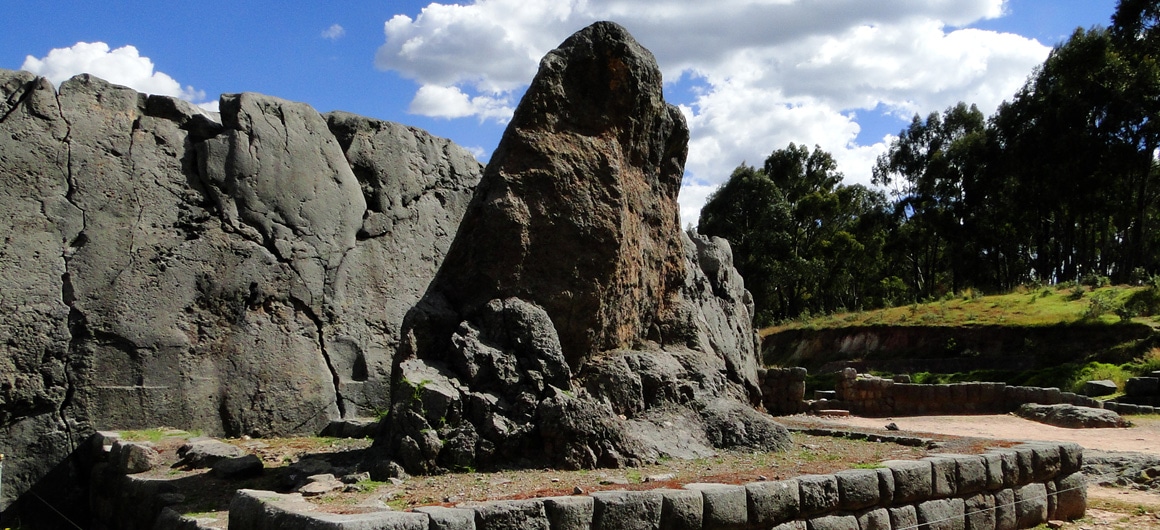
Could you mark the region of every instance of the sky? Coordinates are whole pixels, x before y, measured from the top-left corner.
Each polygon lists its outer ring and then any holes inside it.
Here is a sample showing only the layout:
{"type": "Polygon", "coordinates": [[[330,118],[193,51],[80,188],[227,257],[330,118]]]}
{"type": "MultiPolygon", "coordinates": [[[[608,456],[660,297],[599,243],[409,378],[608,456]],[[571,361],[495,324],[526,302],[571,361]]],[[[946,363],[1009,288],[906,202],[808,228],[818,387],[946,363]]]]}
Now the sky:
{"type": "Polygon", "coordinates": [[[221,93],[258,92],[309,104],[321,112],[342,110],[419,127],[458,143],[486,162],[543,56],[571,34],[597,20],[617,21],[654,53],[665,78],[665,99],[681,108],[691,128],[690,150],[680,198],[683,223],[694,224],[704,199],[742,163],[759,166],[770,153],[791,143],[817,146],[833,154],[848,184],[869,184],[874,161],[912,117],[946,109],[960,101],[977,105],[987,115],[1012,96],[1052,49],[1077,29],[1108,25],[1116,4],[1114,0],[468,0],[458,4],[405,0],[357,0],[296,2],[235,0],[168,1],[4,0],[4,31],[0,33],[0,68],[30,70],[57,83],[83,72],[145,92],[181,97],[213,110],[221,93]]]}

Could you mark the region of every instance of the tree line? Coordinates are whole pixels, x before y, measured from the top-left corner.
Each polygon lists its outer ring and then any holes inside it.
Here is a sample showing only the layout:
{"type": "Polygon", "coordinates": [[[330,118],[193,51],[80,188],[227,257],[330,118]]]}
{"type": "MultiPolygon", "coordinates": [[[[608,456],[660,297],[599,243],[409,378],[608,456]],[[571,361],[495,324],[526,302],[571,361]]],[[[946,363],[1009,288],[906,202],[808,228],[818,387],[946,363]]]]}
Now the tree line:
{"type": "Polygon", "coordinates": [[[1018,92],[987,118],[973,105],[962,103],[923,118],[916,115],[873,166],[873,182],[879,189],[845,184],[830,153],[793,144],[773,152],[760,167],[741,165],[707,201],[697,231],[730,240],[736,263],[754,297],[761,325],[809,314],[895,305],[970,289],[989,292],[1008,291],[1019,285],[1107,278],[1118,283],[1137,282],[1160,272],[1160,167],[1156,161],[1160,144],[1160,112],[1160,0],[1120,0],[1108,28],[1079,29],[1054,49],[1018,92]]]}

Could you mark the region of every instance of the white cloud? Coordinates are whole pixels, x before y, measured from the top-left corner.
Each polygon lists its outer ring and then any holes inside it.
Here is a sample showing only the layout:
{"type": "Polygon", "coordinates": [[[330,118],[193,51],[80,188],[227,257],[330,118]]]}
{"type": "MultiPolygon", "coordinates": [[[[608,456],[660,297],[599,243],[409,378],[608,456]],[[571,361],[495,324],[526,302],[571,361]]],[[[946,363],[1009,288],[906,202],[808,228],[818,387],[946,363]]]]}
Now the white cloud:
{"type": "Polygon", "coordinates": [[[472,154],[475,159],[479,161],[484,162],[490,157],[490,152],[479,146],[475,146],[473,147],[467,147],[465,148],[468,152],[472,154]]]}
{"type": "Polygon", "coordinates": [[[384,24],[385,41],[376,54],[376,65],[415,80],[420,86],[410,109],[414,113],[447,118],[471,116],[502,121],[510,114],[510,103],[533,77],[540,58],[573,32],[597,20],[616,20],[654,53],[667,80],[693,79],[698,88],[683,108],[691,128],[690,152],[681,204],[687,223],[709,192],[744,161],[758,166],[772,150],[794,143],[820,146],[834,155],[850,182],[869,183],[872,161],[886,149],[888,138],[861,146],[855,140],[860,130],[853,110],[871,110],[903,117],[941,110],[959,101],[977,104],[987,114],[1012,95],[1051,48],[1017,35],[967,28],[972,22],[1004,16],[1005,0],[896,0],[891,2],[763,0],[718,0],[714,2],[610,0],[475,0],[468,5],[430,4],[414,18],[398,15],[384,24]]]}
{"type": "Polygon", "coordinates": [[[502,122],[510,118],[514,110],[510,105],[510,98],[481,96],[470,97],[455,86],[424,85],[418,90],[409,107],[409,112],[426,116],[441,118],[457,118],[477,116],[482,120],[487,119],[495,119],[502,122]]]}
{"type": "Polygon", "coordinates": [[[329,40],[333,41],[337,40],[345,35],[345,30],[342,25],[337,24],[333,24],[321,33],[321,37],[329,40]]]}
{"type": "Polygon", "coordinates": [[[79,42],[71,47],[52,49],[46,57],[38,58],[28,55],[20,68],[44,77],[58,86],[64,81],[78,74],[88,73],[114,84],[126,86],[143,93],[171,96],[194,102],[205,100],[205,92],[189,86],[184,87],[169,75],[154,70],[154,63],[147,57],[142,57],[134,46],[128,45],[110,50],[109,45],[103,42],[79,42]]]}

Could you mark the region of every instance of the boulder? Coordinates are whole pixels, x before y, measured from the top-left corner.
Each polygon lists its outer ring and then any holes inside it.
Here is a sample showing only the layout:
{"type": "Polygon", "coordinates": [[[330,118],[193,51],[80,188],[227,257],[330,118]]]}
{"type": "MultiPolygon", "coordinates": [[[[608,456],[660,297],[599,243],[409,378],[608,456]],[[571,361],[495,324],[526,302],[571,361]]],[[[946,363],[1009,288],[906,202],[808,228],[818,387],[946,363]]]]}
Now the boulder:
{"type": "Polygon", "coordinates": [[[522,298],[542,308],[554,322],[567,362],[574,371],[599,351],[635,346],[675,313],[675,300],[686,272],[677,198],[687,153],[688,129],[679,110],[663,100],[661,74],[652,55],[616,24],[599,22],[573,35],[545,58],[491,158],[446,259],[431,287],[459,314],[470,314],[496,299],[522,298]]]}
{"type": "MultiPolygon", "coordinates": [[[[398,461],[410,474],[515,463],[573,468],[634,465],[664,456],[706,454],[714,447],[782,448],[789,438],[785,429],[751,407],[760,403],[752,301],[733,265],[727,241],[681,233],[677,200],[689,133],[679,110],[663,100],[660,72],[652,55],[618,25],[601,21],[578,32],[546,56],[483,175],[443,263],[422,299],[407,313],[401,334],[407,338],[393,368],[392,409],[377,438],[371,459],[398,461]],[[675,417],[691,418],[679,442],[656,435],[675,417]]],[[[367,468],[386,470],[372,461],[367,468]]]]}
{"type": "Polygon", "coordinates": [[[221,478],[230,479],[238,479],[247,478],[263,474],[264,468],[262,461],[255,455],[248,454],[243,456],[238,457],[219,459],[211,468],[213,474],[221,478]]]}
{"type": "Polygon", "coordinates": [[[1096,428],[1127,427],[1131,425],[1114,411],[1109,410],[1075,406],[1069,404],[1041,405],[1028,403],[1021,406],[1016,412],[1018,416],[1035,421],[1059,427],[1072,428],[1096,428]]]}
{"type": "Polygon", "coordinates": [[[1097,397],[1115,394],[1118,390],[1118,388],[1114,381],[1108,380],[1094,380],[1090,381],[1086,381],[1083,386],[1083,394],[1090,397],[1097,397]]]}
{"type": "Polygon", "coordinates": [[[245,450],[237,446],[213,438],[193,438],[179,448],[176,453],[181,459],[174,465],[191,469],[211,467],[218,461],[225,458],[235,458],[246,454],[245,450]]]}
{"type": "MultiPolygon", "coordinates": [[[[9,235],[0,253],[0,362],[0,452],[11,456],[3,498],[14,500],[52,470],[54,482],[41,484],[41,491],[58,492],[54,504],[81,511],[85,493],[62,486],[80,474],[68,456],[97,426],[127,430],[165,425],[217,435],[316,434],[333,419],[374,415],[389,408],[391,375],[404,314],[422,295],[441,262],[483,169],[466,150],[413,128],[343,113],[321,115],[309,106],[251,93],[223,95],[220,113],[207,112],[179,99],[141,94],[90,75],[77,76],[58,86],[26,72],[0,71],[0,231],[9,235]]],[[[67,515],[82,521],[86,516],[77,510],[67,515]]]]}
{"type": "Polygon", "coordinates": [[[159,452],[149,442],[129,442],[118,440],[113,444],[109,459],[113,467],[117,472],[127,474],[135,474],[150,471],[161,464],[162,458],[159,452]]]}

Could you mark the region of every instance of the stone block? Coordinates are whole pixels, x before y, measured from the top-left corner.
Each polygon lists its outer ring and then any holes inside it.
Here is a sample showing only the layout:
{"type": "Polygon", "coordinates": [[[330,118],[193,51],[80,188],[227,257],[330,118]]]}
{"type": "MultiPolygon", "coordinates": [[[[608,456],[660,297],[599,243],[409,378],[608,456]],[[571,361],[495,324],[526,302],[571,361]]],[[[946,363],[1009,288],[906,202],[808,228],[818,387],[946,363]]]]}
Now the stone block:
{"type": "Polygon", "coordinates": [[[1013,489],[1008,488],[996,491],[994,495],[995,501],[995,530],[1017,530],[1017,516],[1015,504],[1015,495],[1013,489]]]}
{"type": "Polygon", "coordinates": [[[788,480],[773,482],[759,482],[746,484],[749,514],[751,524],[758,527],[765,528],[788,521],[798,516],[800,512],[800,489],[796,480],[788,480]]]}
{"type": "Polygon", "coordinates": [[[683,487],[693,491],[699,491],[703,496],[703,523],[705,527],[724,530],[742,530],[748,525],[748,512],[747,495],[745,486],[707,483],[691,483],[683,487]]]}
{"type": "Polygon", "coordinates": [[[590,494],[594,499],[594,510],[592,530],[659,530],[663,499],[662,495],[654,491],[603,491],[590,494]]]}
{"type": "Polygon", "coordinates": [[[839,504],[838,484],[835,475],[806,475],[797,477],[801,514],[808,516],[818,514],[826,513],[836,510],[839,504]]]}
{"type": "Polygon", "coordinates": [[[982,491],[988,487],[988,472],[986,463],[982,457],[977,455],[954,455],[958,475],[956,495],[962,497],[982,491]]]}
{"type": "Polygon", "coordinates": [[[1110,380],[1094,380],[1085,382],[1083,386],[1083,392],[1086,396],[1097,397],[1115,394],[1118,390],[1116,383],[1110,380]]]}
{"type": "Polygon", "coordinates": [[[593,521],[594,499],[589,496],[562,496],[560,497],[550,497],[541,499],[543,503],[545,512],[548,518],[551,530],[590,530],[593,521]]]}
{"type": "Polygon", "coordinates": [[[893,504],[911,503],[930,499],[932,495],[932,467],[930,461],[920,460],[916,461],[902,460],[893,460],[882,463],[893,472],[894,480],[894,493],[893,504]]]}
{"type": "Polygon", "coordinates": [[[1001,489],[1004,485],[1003,465],[1002,454],[995,452],[987,452],[979,456],[983,463],[986,474],[986,489],[991,490],[1001,489]]]}
{"type": "Polygon", "coordinates": [[[1154,396],[1160,394],[1160,378],[1154,377],[1133,377],[1126,380],[1124,390],[1126,395],[1134,397],[1154,396]]]}
{"type": "Polygon", "coordinates": [[[240,447],[212,438],[198,437],[189,440],[176,451],[180,459],[175,465],[191,469],[196,469],[210,467],[220,459],[244,456],[247,452],[240,447]]]}
{"type": "Polygon", "coordinates": [[[795,520],[777,525],[771,530],[808,530],[807,522],[803,520],[795,520]]]}
{"type": "Polygon", "coordinates": [[[429,521],[429,530],[475,530],[475,511],[468,509],[442,507],[440,506],[427,506],[415,508],[414,512],[427,514],[429,521]]]}
{"type": "Polygon", "coordinates": [[[704,512],[704,497],[700,492],[691,490],[663,489],[654,490],[662,495],[662,509],[660,519],[660,530],[699,530],[703,528],[704,512]]]}
{"type": "Polygon", "coordinates": [[[1083,472],[1075,472],[1056,480],[1056,507],[1053,519],[1072,520],[1083,517],[1086,511],[1087,493],[1085,478],[1083,472]]]}
{"type": "Polygon", "coordinates": [[[979,493],[964,499],[964,506],[966,530],[991,530],[995,528],[996,524],[996,520],[995,499],[993,495],[988,493],[979,493]]]}
{"type": "Polygon", "coordinates": [[[1002,474],[1002,481],[1003,487],[1010,488],[1020,484],[1020,472],[1018,454],[1012,449],[1005,448],[1003,449],[994,449],[987,452],[990,454],[997,454],[1001,460],[1002,474]]]}
{"type": "Polygon", "coordinates": [[[477,530],[549,530],[550,526],[543,501],[538,499],[512,501],[497,501],[478,506],[471,507],[475,514],[475,526],[477,530]]]}
{"type": "Polygon", "coordinates": [[[895,507],[888,508],[891,527],[895,529],[910,528],[917,528],[919,523],[916,509],[914,505],[904,505],[895,507]]]}
{"type": "Polygon", "coordinates": [[[1031,481],[1044,482],[1053,479],[1060,473],[1061,465],[1060,446],[1056,443],[1047,442],[1043,443],[1038,443],[1026,444],[1032,446],[1032,470],[1031,481]]]}
{"type": "Polygon", "coordinates": [[[330,514],[314,512],[315,508],[298,494],[279,494],[274,492],[242,489],[237,491],[229,506],[229,529],[234,530],[264,530],[276,528],[292,528],[302,530],[429,530],[429,517],[426,513],[387,511],[358,514],[330,514]]]}
{"type": "Polygon", "coordinates": [[[858,525],[850,528],[871,529],[882,529],[887,530],[891,528],[889,512],[886,508],[872,508],[855,514],[858,525]]]}
{"type": "Polygon", "coordinates": [[[807,530],[849,530],[859,528],[857,518],[852,515],[827,515],[812,518],[807,521],[807,530]]]}
{"type": "Polygon", "coordinates": [[[1062,476],[1071,474],[1080,471],[1083,466],[1083,447],[1077,443],[1071,442],[1059,444],[1060,464],[1059,474],[1062,476]]]}
{"type": "Polygon", "coordinates": [[[922,459],[930,462],[932,470],[932,498],[947,498],[955,495],[957,491],[958,476],[957,475],[957,462],[955,458],[946,456],[935,456],[922,459]]]}
{"type": "Polygon", "coordinates": [[[1036,473],[1035,466],[1035,448],[1029,444],[1023,444],[1010,449],[1016,453],[1016,465],[1017,473],[1016,484],[1020,486],[1030,483],[1033,479],[1036,473]]]}
{"type": "Polygon", "coordinates": [[[1045,485],[1041,483],[1030,483],[1014,490],[1014,499],[1016,524],[1018,528],[1030,528],[1043,523],[1047,521],[1047,490],[1045,485]]]}
{"type": "Polygon", "coordinates": [[[838,482],[839,502],[839,509],[849,511],[859,510],[879,504],[881,496],[879,482],[879,472],[874,469],[850,469],[835,473],[838,482]]]}
{"type": "Polygon", "coordinates": [[[878,473],[879,495],[880,498],[879,503],[884,506],[892,504],[895,494],[895,485],[893,472],[890,468],[882,467],[874,470],[878,473]]]}
{"type": "Polygon", "coordinates": [[[954,498],[950,499],[936,499],[918,503],[916,510],[919,524],[924,528],[932,530],[965,530],[965,502],[961,499],[954,498]]]}

